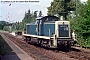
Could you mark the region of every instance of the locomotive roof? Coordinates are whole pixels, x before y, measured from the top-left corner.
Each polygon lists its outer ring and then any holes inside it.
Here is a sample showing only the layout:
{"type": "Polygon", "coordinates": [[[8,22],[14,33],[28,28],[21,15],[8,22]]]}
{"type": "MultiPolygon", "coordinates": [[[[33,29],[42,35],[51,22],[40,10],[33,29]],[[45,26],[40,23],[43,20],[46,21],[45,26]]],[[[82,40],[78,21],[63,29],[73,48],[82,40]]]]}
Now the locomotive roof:
{"type": "Polygon", "coordinates": [[[48,18],[53,18],[60,19],[58,17],[54,16],[43,16],[41,17],[37,17],[36,20],[40,20],[43,19],[41,20],[48,18]]]}
{"type": "Polygon", "coordinates": [[[36,20],[42,19],[44,17],[37,17],[36,20]]]}

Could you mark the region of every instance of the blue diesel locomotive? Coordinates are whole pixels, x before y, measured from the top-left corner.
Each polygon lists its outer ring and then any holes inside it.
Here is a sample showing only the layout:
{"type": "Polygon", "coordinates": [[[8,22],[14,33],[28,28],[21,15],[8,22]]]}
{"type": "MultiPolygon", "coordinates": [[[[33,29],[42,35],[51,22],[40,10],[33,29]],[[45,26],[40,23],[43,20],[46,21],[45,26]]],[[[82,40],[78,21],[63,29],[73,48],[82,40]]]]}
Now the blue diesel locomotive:
{"type": "Polygon", "coordinates": [[[72,38],[70,32],[70,22],[68,21],[60,21],[58,17],[54,16],[43,16],[45,17],[40,17],[36,18],[36,22],[34,22],[26,24],[26,31],[27,32],[23,33],[23,37],[24,36],[26,41],[31,43],[34,42],[43,46],[51,48],[57,48],[62,46],[65,47],[70,47],[75,44],[75,39],[72,38]]]}

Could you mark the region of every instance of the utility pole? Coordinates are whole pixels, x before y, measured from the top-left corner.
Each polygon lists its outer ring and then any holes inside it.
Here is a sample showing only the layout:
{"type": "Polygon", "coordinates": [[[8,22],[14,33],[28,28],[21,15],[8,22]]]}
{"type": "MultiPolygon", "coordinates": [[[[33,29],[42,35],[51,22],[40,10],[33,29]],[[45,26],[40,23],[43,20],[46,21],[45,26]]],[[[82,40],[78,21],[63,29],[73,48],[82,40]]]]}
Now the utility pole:
{"type": "Polygon", "coordinates": [[[76,1],[76,18],[77,16],[77,0],[76,1]]]}

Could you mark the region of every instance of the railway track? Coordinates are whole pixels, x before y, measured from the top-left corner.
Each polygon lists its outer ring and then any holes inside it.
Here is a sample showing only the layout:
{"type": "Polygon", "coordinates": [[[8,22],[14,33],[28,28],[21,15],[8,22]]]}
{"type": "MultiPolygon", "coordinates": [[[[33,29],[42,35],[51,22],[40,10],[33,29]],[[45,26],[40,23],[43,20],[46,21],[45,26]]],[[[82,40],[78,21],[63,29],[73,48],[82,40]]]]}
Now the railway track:
{"type": "Polygon", "coordinates": [[[85,50],[80,50],[73,48],[72,47],[71,51],[66,53],[68,55],[72,58],[74,58],[80,60],[90,60],[90,52],[84,51],[85,50]]]}
{"type": "Polygon", "coordinates": [[[64,52],[56,49],[54,50],[50,50],[42,48],[28,44],[20,38],[17,38],[8,34],[5,34],[7,37],[20,47],[25,51],[31,56],[37,60],[90,60],[90,52],[85,51],[83,50],[79,50],[74,48],[70,48],[72,49],[68,52],[64,52]]]}
{"type": "Polygon", "coordinates": [[[35,47],[32,45],[26,43],[21,39],[15,38],[15,37],[8,34],[6,34],[4,35],[16,44],[25,51],[36,60],[59,60],[57,58],[53,57],[53,56],[48,54],[43,51],[40,50],[36,47],[35,47]]]}

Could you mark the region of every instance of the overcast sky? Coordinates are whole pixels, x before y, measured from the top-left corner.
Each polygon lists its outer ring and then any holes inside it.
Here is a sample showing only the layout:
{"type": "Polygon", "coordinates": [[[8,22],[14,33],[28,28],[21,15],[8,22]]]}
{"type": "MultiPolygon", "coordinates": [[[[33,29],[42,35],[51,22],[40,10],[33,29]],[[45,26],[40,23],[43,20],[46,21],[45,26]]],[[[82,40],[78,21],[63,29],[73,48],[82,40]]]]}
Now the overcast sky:
{"type": "MultiPolygon", "coordinates": [[[[11,6],[9,6],[10,3],[2,3],[0,2],[0,22],[1,20],[7,21],[7,22],[16,22],[16,21],[22,21],[23,18],[25,14],[25,11],[28,11],[29,8],[31,10],[31,12],[37,10],[40,11],[41,10],[44,16],[46,16],[47,15],[47,7],[49,7],[50,6],[51,1],[53,1],[53,0],[26,0],[26,1],[39,1],[39,2],[29,2],[29,3],[11,3],[11,6]]],[[[2,0],[2,1],[11,1],[11,0],[2,0]]],[[[18,0],[14,0],[14,1],[18,1],[18,0]]],[[[24,1],[24,0],[20,0],[20,1],[24,1]]],[[[1,0],[0,0],[1,1],[1,0]]],[[[13,1],[13,0],[12,0],[13,1]]],[[[82,0],[83,1],[83,0],[82,0]]],[[[84,0],[85,1],[85,0],[84,0]]]]}

